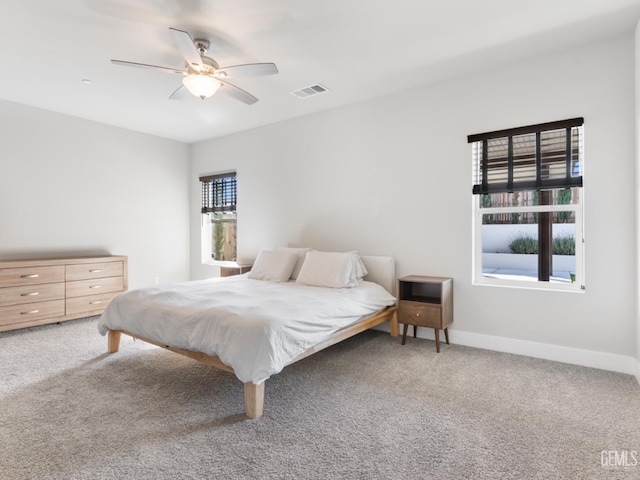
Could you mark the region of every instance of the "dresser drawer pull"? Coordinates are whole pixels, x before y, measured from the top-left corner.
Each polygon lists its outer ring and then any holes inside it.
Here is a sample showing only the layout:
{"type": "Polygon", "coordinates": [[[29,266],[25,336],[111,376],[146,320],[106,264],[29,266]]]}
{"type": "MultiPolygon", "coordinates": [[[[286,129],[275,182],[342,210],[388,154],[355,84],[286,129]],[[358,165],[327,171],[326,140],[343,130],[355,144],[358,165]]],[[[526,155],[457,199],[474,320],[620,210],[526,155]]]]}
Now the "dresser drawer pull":
{"type": "Polygon", "coordinates": [[[92,301],[88,304],[92,305],[99,304],[103,302],[100,300],[96,300],[98,301],[92,301]]]}
{"type": "Polygon", "coordinates": [[[420,315],[419,311],[417,314],[416,312],[416,317],[419,317],[420,315]]]}
{"type": "Polygon", "coordinates": [[[21,275],[21,278],[38,278],[39,276],[39,274],[24,274],[26,275],[21,275]]]}
{"type": "Polygon", "coordinates": [[[92,285],[88,287],[91,289],[102,288],[102,286],[100,285],[92,285]]]}
{"type": "Polygon", "coordinates": [[[21,315],[26,315],[39,313],[39,310],[33,310],[29,311],[21,312],[21,315]]]}
{"type": "Polygon", "coordinates": [[[93,269],[89,270],[89,273],[97,273],[102,272],[102,269],[93,269]]]}
{"type": "Polygon", "coordinates": [[[24,293],[20,295],[22,296],[35,296],[39,295],[39,292],[31,292],[29,293],[24,293]]]}

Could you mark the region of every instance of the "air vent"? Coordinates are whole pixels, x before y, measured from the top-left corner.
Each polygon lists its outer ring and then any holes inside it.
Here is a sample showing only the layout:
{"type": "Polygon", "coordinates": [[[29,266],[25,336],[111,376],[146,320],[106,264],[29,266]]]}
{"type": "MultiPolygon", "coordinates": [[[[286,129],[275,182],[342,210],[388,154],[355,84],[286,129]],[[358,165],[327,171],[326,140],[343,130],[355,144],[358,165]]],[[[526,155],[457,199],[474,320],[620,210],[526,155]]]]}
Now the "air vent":
{"type": "Polygon", "coordinates": [[[319,84],[315,84],[290,92],[290,93],[295,96],[302,99],[317,95],[328,92],[330,90],[325,87],[319,84]]]}

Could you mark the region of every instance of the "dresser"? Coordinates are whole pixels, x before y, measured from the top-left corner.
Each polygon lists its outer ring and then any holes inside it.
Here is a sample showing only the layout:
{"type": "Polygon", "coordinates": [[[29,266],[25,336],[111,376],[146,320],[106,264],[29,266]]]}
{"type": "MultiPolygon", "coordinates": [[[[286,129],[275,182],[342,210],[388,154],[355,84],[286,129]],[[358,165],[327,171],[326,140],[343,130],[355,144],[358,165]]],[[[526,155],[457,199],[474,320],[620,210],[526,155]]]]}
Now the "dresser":
{"type": "Polygon", "coordinates": [[[112,256],[60,258],[56,259],[39,259],[0,261],[0,332],[74,319],[101,314],[111,299],[128,288],[127,256],[112,256]]]}

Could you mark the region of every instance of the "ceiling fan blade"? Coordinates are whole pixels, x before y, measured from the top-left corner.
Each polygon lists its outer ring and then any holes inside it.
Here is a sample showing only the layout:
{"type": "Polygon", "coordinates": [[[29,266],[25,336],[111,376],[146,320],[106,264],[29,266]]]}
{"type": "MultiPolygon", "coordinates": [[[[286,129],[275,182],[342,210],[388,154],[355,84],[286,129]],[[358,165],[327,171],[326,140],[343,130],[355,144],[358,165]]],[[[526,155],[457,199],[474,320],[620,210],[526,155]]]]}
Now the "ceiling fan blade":
{"type": "Polygon", "coordinates": [[[259,99],[244,90],[234,85],[222,80],[218,79],[221,84],[220,91],[224,92],[229,96],[246,104],[251,105],[257,102],[259,99]]]}
{"type": "Polygon", "coordinates": [[[182,75],[186,75],[187,73],[186,71],[172,68],[168,67],[164,67],[146,64],[141,63],[118,60],[112,59],[111,62],[116,65],[135,67],[149,69],[159,70],[168,73],[174,73],[182,75]]]}
{"type": "Polygon", "coordinates": [[[202,64],[202,60],[193,40],[187,32],[170,27],[171,32],[175,43],[178,49],[189,65],[196,67],[200,67],[202,64]]]}
{"type": "Polygon", "coordinates": [[[216,70],[216,76],[222,74],[223,78],[228,77],[230,78],[243,76],[247,77],[262,76],[276,74],[279,72],[276,65],[273,63],[255,63],[251,64],[243,64],[226,67],[216,70]]]}
{"type": "Polygon", "coordinates": [[[187,97],[189,92],[188,91],[184,86],[185,85],[180,85],[177,89],[173,91],[171,95],[169,97],[170,100],[179,100],[183,99],[187,97]]]}

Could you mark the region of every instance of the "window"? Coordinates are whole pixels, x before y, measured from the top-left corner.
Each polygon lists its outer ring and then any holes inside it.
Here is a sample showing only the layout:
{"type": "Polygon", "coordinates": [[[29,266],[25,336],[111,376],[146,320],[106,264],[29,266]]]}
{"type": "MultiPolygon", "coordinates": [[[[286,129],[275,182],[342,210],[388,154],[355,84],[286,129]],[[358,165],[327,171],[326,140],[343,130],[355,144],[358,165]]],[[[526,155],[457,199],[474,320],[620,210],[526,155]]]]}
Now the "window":
{"type": "Polygon", "coordinates": [[[474,216],[474,282],[480,284],[538,287],[563,290],[584,290],[582,217],[584,156],[583,151],[583,118],[566,120],[468,136],[468,142],[472,144],[474,216]]]}
{"type": "Polygon", "coordinates": [[[237,181],[235,172],[200,177],[202,192],[202,242],[203,250],[202,261],[206,263],[217,262],[236,261],[237,251],[237,215],[236,211],[237,197],[237,181]]]}

